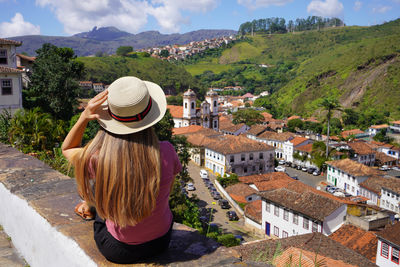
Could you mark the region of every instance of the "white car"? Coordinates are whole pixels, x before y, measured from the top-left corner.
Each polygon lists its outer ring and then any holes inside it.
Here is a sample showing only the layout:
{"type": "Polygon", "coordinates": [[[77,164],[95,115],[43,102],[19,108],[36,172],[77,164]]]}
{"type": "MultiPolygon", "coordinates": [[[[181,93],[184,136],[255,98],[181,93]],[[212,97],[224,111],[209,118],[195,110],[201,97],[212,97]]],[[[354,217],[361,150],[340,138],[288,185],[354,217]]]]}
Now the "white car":
{"type": "Polygon", "coordinates": [[[285,172],[285,168],[282,166],[277,166],[275,169],[276,172],[285,172]]]}
{"type": "Polygon", "coordinates": [[[285,164],[285,161],[283,160],[279,160],[279,164],[281,165],[285,164]]]}
{"type": "Polygon", "coordinates": [[[200,177],[204,179],[207,179],[208,178],[208,174],[206,170],[202,169],[200,171],[200,177]]]}
{"type": "Polygon", "coordinates": [[[387,171],[391,169],[386,165],[381,165],[383,166],[379,167],[379,170],[383,171],[387,171]]]}
{"type": "Polygon", "coordinates": [[[196,190],[196,189],[193,183],[188,183],[187,186],[187,191],[192,191],[196,190]]]}
{"type": "Polygon", "coordinates": [[[400,167],[396,166],[395,166],[391,169],[398,171],[400,171],[400,167]]]}

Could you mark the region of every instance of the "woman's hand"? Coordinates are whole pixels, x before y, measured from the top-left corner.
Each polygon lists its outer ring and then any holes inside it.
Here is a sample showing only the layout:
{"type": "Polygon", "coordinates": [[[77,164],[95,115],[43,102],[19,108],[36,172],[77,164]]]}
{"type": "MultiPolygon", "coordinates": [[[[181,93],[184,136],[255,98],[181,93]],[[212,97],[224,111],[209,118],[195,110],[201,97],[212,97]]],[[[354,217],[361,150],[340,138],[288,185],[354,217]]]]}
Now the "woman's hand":
{"type": "Polygon", "coordinates": [[[84,111],[82,112],[81,117],[86,120],[90,121],[91,120],[98,119],[99,117],[99,115],[97,113],[98,108],[107,100],[108,94],[108,90],[106,90],[98,94],[88,102],[88,104],[84,111]]]}

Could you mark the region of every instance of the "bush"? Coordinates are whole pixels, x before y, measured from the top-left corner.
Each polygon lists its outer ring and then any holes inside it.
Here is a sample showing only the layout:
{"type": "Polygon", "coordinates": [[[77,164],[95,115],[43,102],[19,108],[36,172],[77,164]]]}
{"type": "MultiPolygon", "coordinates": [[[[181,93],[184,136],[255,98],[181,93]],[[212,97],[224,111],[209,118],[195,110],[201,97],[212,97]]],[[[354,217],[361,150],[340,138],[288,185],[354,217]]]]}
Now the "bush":
{"type": "Polygon", "coordinates": [[[217,242],[218,242],[223,245],[223,246],[228,247],[236,246],[240,244],[240,240],[237,238],[232,234],[222,234],[224,235],[219,235],[217,238],[217,242]]]}
{"type": "Polygon", "coordinates": [[[240,182],[239,181],[237,174],[232,173],[229,177],[228,177],[225,173],[223,177],[219,176],[218,175],[217,180],[221,185],[221,186],[225,188],[231,185],[233,185],[240,182]]]}
{"type": "Polygon", "coordinates": [[[0,114],[0,142],[7,143],[9,143],[9,128],[10,130],[12,116],[10,111],[6,109],[4,109],[0,114]]]}

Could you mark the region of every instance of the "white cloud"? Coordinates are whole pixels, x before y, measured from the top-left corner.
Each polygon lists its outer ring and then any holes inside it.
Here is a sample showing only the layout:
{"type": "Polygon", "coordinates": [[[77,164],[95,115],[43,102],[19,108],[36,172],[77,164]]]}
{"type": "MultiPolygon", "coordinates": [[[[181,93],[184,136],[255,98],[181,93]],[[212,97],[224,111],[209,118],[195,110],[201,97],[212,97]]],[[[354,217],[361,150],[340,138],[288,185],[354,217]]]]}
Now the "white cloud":
{"type": "Polygon", "coordinates": [[[381,6],[379,7],[374,7],[372,10],[373,13],[385,13],[393,8],[389,6],[381,6]]]}
{"type": "Polygon", "coordinates": [[[237,3],[244,6],[249,9],[252,10],[254,10],[260,8],[265,8],[272,5],[279,6],[280,6],[284,5],[293,1],[294,0],[237,0],[237,3]]]}
{"type": "Polygon", "coordinates": [[[24,21],[24,19],[21,13],[16,13],[14,17],[11,20],[11,22],[4,22],[0,23],[0,36],[3,37],[11,37],[25,35],[36,35],[40,34],[40,26],[36,26],[29,22],[24,21]]]}
{"type": "Polygon", "coordinates": [[[343,4],[337,0],[328,0],[322,1],[318,0],[314,0],[310,2],[310,3],[307,7],[307,9],[308,13],[312,13],[314,15],[325,17],[337,17],[341,15],[343,11],[343,4]]]}
{"type": "Polygon", "coordinates": [[[356,11],[359,11],[360,10],[362,6],[362,2],[360,1],[355,1],[353,9],[356,11]]]}
{"type": "Polygon", "coordinates": [[[137,32],[146,24],[149,15],[154,16],[162,30],[169,32],[175,32],[179,31],[181,24],[187,24],[190,22],[189,18],[182,15],[183,11],[196,12],[206,12],[214,9],[219,1],[211,0],[115,0],[36,0],[36,4],[44,7],[48,6],[56,15],[58,19],[64,26],[64,32],[71,34],[90,30],[95,26],[101,27],[110,26],[114,26],[122,30],[129,32],[137,32]]]}

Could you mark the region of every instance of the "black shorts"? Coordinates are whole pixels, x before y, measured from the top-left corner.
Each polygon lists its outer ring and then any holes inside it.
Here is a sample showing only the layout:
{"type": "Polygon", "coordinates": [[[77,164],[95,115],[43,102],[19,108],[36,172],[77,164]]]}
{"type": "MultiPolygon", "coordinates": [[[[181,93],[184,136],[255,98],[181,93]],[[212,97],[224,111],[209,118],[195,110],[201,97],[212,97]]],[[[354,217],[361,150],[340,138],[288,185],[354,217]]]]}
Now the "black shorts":
{"type": "Polygon", "coordinates": [[[104,220],[97,215],[94,223],[94,238],[96,243],[99,250],[103,255],[106,259],[112,262],[122,264],[128,264],[135,263],[139,261],[143,260],[161,253],[168,248],[171,237],[172,228],[173,222],[168,232],[164,235],[156,239],[141,244],[135,245],[130,245],[122,242],[114,238],[108,231],[104,220]]]}

